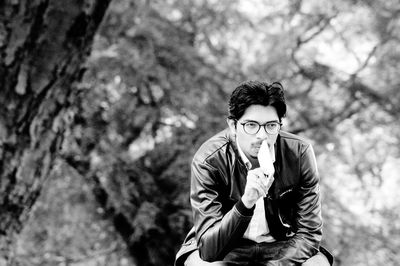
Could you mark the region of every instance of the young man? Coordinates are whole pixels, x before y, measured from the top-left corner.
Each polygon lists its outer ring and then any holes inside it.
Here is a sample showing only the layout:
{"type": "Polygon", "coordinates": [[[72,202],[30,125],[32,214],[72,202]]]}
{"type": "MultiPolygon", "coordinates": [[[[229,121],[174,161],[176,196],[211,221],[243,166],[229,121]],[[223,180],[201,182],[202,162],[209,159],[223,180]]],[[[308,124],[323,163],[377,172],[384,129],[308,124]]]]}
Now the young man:
{"type": "Polygon", "coordinates": [[[319,245],[322,237],[322,224],[319,179],[314,152],[310,144],[304,139],[281,130],[282,120],[286,113],[286,106],[282,84],[276,82],[271,84],[255,81],[249,81],[238,86],[232,94],[229,103],[229,116],[227,120],[229,128],[212,137],[201,146],[193,158],[192,167],[190,196],[194,220],[194,226],[186,238],[176,257],[176,265],[277,265],[308,265],[332,265],[333,257],[319,245]]]}

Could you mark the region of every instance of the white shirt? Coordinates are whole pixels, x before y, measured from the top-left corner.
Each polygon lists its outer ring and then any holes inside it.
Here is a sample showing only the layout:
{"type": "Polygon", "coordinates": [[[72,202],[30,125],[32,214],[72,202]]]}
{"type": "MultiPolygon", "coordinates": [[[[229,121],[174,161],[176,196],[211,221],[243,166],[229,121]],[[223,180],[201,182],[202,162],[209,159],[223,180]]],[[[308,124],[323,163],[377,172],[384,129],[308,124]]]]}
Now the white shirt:
{"type": "MultiPolygon", "coordinates": [[[[267,221],[265,216],[264,201],[264,197],[260,197],[256,203],[254,213],[252,218],[249,224],[247,229],[244,234],[243,237],[254,241],[258,243],[263,242],[272,242],[276,241],[270,233],[267,221]]],[[[248,171],[252,168],[252,165],[240,147],[240,146],[236,139],[237,144],[239,153],[248,171]]],[[[274,163],[275,159],[274,145],[271,145],[270,151],[272,160],[274,163]]]]}

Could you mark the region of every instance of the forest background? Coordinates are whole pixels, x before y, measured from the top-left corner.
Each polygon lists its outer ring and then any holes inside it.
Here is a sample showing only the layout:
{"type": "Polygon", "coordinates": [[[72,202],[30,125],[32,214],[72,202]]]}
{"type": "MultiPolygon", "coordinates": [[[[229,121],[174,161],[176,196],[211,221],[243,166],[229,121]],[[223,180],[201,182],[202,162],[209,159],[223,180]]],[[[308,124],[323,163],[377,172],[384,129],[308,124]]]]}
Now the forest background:
{"type": "Polygon", "coordinates": [[[400,258],[400,202],[398,198],[400,165],[400,5],[397,1],[377,0],[372,1],[342,0],[337,1],[249,0],[129,0],[97,1],[73,1],[62,3],[36,0],[29,3],[22,1],[6,1],[0,5],[2,23],[0,27],[1,141],[0,251],[9,265],[172,265],[175,254],[192,224],[189,196],[190,162],[194,153],[202,142],[226,126],[227,100],[233,89],[243,80],[281,81],[285,87],[289,110],[282,129],[307,137],[313,143],[320,171],[324,225],[323,244],[335,255],[335,265],[398,265],[400,258]],[[28,25],[27,29],[5,34],[13,26],[28,25]],[[76,24],[66,18],[76,13],[76,24]],[[56,19],[57,23],[44,25],[49,18],[56,19]],[[20,36],[28,36],[25,43],[18,41],[20,36]],[[46,147],[39,155],[37,147],[46,147]],[[43,19],[32,19],[40,13],[43,19]]]}

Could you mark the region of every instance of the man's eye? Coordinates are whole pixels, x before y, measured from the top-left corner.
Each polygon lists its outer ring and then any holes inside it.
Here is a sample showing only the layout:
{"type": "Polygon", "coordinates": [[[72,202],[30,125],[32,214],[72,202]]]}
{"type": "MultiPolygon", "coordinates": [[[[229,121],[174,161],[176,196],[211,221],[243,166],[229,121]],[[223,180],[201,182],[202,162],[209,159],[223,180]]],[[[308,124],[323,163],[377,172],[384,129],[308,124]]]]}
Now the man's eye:
{"type": "Polygon", "coordinates": [[[248,122],[247,124],[246,122],[246,127],[250,128],[254,128],[258,127],[258,124],[253,122],[248,122]]]}
{"type": "Polygon", "coordinates": [[[267,127],[267,128],[271,129],[275,129],[277,127],[277,123],[270,123],[266,125],[267,127]]]}

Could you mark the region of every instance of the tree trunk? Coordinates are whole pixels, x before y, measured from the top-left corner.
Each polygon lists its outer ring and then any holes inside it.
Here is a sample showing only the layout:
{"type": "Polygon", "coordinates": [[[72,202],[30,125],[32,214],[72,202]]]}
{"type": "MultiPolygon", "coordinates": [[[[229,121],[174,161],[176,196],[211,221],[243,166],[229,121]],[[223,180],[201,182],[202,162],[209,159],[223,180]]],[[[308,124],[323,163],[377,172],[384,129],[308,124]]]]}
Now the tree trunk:
{"type": "Polygon", "coordinates": [[[78,92],[74,85],[82,75],[82,63],[89,53],[93,37],[109,4],[109,0],[64,1],[54,0],[34,0],[30,1],[14,0],[0,1],[0,197],[0,263],[12,259],[11,248],[15,235],[19,233],[31,208],[39,194],[42,186],[51,169],[65,130],[68,125],[70,109],[74,104],[74,99],[78,92]]]}

